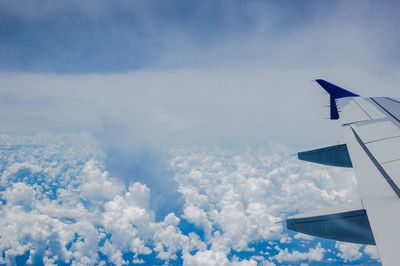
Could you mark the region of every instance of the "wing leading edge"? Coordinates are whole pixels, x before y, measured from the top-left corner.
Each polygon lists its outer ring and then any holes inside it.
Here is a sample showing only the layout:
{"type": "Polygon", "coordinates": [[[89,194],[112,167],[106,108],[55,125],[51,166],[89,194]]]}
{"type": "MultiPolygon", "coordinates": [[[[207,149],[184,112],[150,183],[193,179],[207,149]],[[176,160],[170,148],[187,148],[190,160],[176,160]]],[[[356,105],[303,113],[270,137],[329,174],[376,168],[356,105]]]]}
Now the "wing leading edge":
{"type": "Polygon", "coordinates": [[[330,95],[331,119],[338,119],[344,131],[344,144],[323,148],[298,153],[298,159],[328,165],[354,168],[361,197],[360,203],[353,203],[348,206],[337,207],[333,209],[295,216],[288,219],[286,224],[288,229],[316,236],[349,242],[365,244],[376,244],[383,264],[388,265],[397,265],[400,258],[400,232],[399,228],[400,222],[400,101],[390,98],[364,98],[352,92],[337,86],[324,80],[318,79],[317,83],[323,87],[330,95]]]}

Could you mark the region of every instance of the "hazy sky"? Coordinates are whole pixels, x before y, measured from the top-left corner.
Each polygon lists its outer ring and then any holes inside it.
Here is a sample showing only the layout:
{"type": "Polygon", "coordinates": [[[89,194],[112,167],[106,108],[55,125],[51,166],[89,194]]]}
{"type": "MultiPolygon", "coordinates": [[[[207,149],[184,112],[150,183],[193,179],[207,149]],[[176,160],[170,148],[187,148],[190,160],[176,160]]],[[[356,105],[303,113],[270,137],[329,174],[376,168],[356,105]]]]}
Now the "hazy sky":
{"type": "Polygon", "coordinates": [[[400,8],[397,1],[306,1],[253,1],[244,3],[240,1],[169,1],[163,2],[141,1],[56,1],[1,1],[0,6],[0,43],[1,121],[4,131],[12,132],[46,130],[88,130],[100,135],[118,134],[126,142],[163,142],[167,139],[197,136],[225,136],[263,137],[296,145],[313,140],[315,130],[330,139],[337,134],[334,123],[322,120],[328,116],[328,110],[322,107],[328,102],[317,85],[310,82],[316,78],[325,78],[364,95],[396,95],[399,78],[399,19],[397,15],[400,8]]]}

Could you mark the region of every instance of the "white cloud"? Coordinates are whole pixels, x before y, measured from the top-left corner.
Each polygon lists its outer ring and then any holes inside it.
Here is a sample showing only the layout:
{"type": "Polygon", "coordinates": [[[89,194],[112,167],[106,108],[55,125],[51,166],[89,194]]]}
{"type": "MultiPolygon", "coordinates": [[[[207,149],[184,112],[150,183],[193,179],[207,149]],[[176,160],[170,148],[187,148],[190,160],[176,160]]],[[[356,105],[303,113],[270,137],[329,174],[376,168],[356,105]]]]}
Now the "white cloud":
{"type": "Polygon", "coordinates": [[[82,178],[82,183],[80,187],[81,193],[82,198],[92,201],[97,201],[101,202],[112,199],[117,195],[121,194],[123,190],[123,186],[119,181],[114,178],[110,177],[107,172],[103,172],[96,166],[96,162],[93,160],[87,162],[82,170],[80,178],[82,178]]]}
{"type": "Polygon", "coordinates": [[[0,234],[2,237],[0,241],[0,249],[10,263],[16,254],[22,255],[26,251],[33,250],[35,256],[42,256],[46,253],[48,258],[57,256],[68,263],[72,258],[76,261],[86,260],[91,257],[92,264],[96,261],[97,255],[97,245],[99,238],[98,232],[91,223],[82,221],[72,224],[68,224],[64,223],[58,219],[39,212],[35,210],[29,211],[25,211],[13,206],[4,206],[1,211],[1,225],[0,234]],[[73,239],[75,234],[79,236],[70,249],[65,248],[73,239]]]}
{"type": "Polygon", "coordinates": [[[362,253],[360,252],[360,248],[363,246],[359,244],[347,243],[337,241],[335,245],[335,246],[339,251],[338,256],[346,261],[353,261],[358,259],[362,257],[362,253]]]}
{"type": "Polygon", "coordinates": [[[138,237],[146,239],[150,237],[151,231],[150,233],[149,223],[154,221],[154,215],[148,208],[148,202],[144,201],[149,197],[149,191],[147,187],[139,183],[135,183],[129,187],[129,190],[123,195],[117,195],[113,200],[109,201],[104,204],[104,212],[102,215],[102,222],[107,232],[112,233],[111,240],[116,246],[122,249],[131,249],[132,241],[138,237]]]}
{"type": "Polygon", "coordinates": [[[366,245],[364,249],[364,253],[366,254],[372,259],[376,260],[380,258],[378,251],[376,246],[368,245],[366,245]]]}
{"type": "Polygon", "coordinates": [[[223,252],[215,252],[211,250],[207,250],[205,251],[198,252],[194,255],[186,254],[183,255],[184,263],[184,265],[194,265],[192,266],[199,265],[197,266],[216,265],[221,266],[228,265],[228,260],[225,253],[223,252]]]}
{"type": "Polygon", "coordinates": [[[292,238],[288,236],[290,235],[287,234],[282,234],[281,236],[280,243],[290,243],[292,242],[292,238]]]}
{"type": "Polygon", "coordinates": [[[208,220],[206,212],[202,209],[198,207],[194,206],[190,204],[184,208],[184,215],[183,217],[189,222],[203,229],[207,238],[211,237],[212,227],[212,223],[208,220]]]}
{"type": "Polygon", "coordinates": [[[31,173],[33,174],[37,174],[38,173],[42,170],[40,166],[34,164],[29,162],[25,162],[21,163],[17,162],[12,164],[3,172],[1,179],[1,184],[4,185],[8,183],[6,182],[12,181],[13,177],[23,170],[27,171],[29,172],[24,174],[27,175],[31,173]]]}
{"type": "Polygon", "coordinates": [[[29,186],[24,183],[19,182],[17,183],[12,184],[12,187],[7,189],[6,191],[2,192],[2,197],[6,200],[8,205],[18,206],[18,205],[30,210],[32,207],[32,205],[35,201],[35,192],[33,188],[29,186]]]}
{"type": "Polygon", "coordinates": [[[377,85],[381,88],[380,92],[383,97],[397,94],[398,73],[392,73],[390,77],[371,74],[369,70],[351,70],[352,75],[348,75],[350,70],[330,68],[325,71],[318,69],[285,70],[271,69],[239,70],[229,69],[212,71],[208,70],[179,70],[160,72],[135,72],[105,75],[56,75],[9,73],[0,75],[0,83],[11,90],[0,90],[0,112],[6,114],[0,121],[5,129],[11,132],[26,132],[50,130],[55,131],[89,131],[98,135],[105,147],[131,148],[144,145],[159,146],[166,143],[191,143],[195,137],[212,136],[242,137],[249,139],[265,138],[297,145],[318,145],[324,142],[334,142],[340,135],[340,128],[330,121],[321,120],[329,114],[323,106],[329,101],[317,86],[309,81],[324,71],[324,77],[349,88],[359,88],[358,92],[364,95],[375,95],[377,85]],[[35,88],[35,94],[30,93],[32,84],[41,84],[40,88],[35,88]],[[16,99],[12,104],[4,100],[10,98],[16,99]],[[316,132],[320,133],[318,139],[314,138],[316,132]],[[29,108],[24,102],[30,102],[29,108]],[[94,94],[98,100],[93,100],[94,94]],[[43,105],[43,101],[50,103],[43,105]]]}
{"type": "Polygon", "coordinates": [[[314,237],[312,237],[312,236],[300,233],[296,233],[294,236],[294,239],[299,240],[304,240],[308,241],[314,239],[314,237]]]}
{"type": "Polygon", "coordinates": [[[323,258],[326,251],[323,247],[322,249],[321,243],[319,243],[313,248],[309,249],[309,251],[304,253],[297,251],[290,252],[287,248],[283,249],[279,249],[278,248],[279,252],[278,254],[274,256],[274,259],[278,261],[279,263],[286,262],[284,263],[290,262],[288,263],[298,262],[303,260],[316,261],[322,261],[323,258]]]}

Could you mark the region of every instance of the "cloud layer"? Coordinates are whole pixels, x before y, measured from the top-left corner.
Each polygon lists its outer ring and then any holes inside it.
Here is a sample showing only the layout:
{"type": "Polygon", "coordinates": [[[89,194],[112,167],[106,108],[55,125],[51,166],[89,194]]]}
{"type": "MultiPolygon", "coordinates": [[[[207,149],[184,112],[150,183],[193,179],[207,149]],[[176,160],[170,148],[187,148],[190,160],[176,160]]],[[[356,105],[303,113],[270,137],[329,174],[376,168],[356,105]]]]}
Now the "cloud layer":
{"type": "Polygon", "coordinates": [[[182,210],[156,219],[155,211],[150,205],[151,190],[143,183],[132,181],[127,185],[106,171],[104,154],[90,135],[63,135],[44,134],[33,137],[16,137],[2,135],[3,147],[22,146],[16,150],[2,149],[2,160],[0,220],[0,257],[2,263],[12,264],[18,261],[27,263],[52,265],[62,263],[77,265],[92,265],[101,263],[112,263],[117,265],[143,263],[161,264],[165,262],[189,265],[229,265],[255,265],[262,262],[266,265],[305,262],[317,262],[329,258],[333,261],[358,261],[369,256],[374,260],[378,258],[375,249],[341,243],[335,245],[317,242],[309,237],[282,232],[282,224],[276,223],[291,214],[357,198],[354,178],[349,170],[331,170],[301,163],[289,158],[289,150],[284,146],[267,143],[238,150],[212,146],[177,146],[169,150],[169,166],[175,177],[183,203],[182,210]],[[304,244],[303,251],[290,244],[293,238],[304,244]],[[333,246],[339,250],[337,256],[332,251],[333,246]],[[233,255],[247,252],[250,256],[233,255]],[[36,144],[35,148],[31,148],[28,144],[36,144]]]}

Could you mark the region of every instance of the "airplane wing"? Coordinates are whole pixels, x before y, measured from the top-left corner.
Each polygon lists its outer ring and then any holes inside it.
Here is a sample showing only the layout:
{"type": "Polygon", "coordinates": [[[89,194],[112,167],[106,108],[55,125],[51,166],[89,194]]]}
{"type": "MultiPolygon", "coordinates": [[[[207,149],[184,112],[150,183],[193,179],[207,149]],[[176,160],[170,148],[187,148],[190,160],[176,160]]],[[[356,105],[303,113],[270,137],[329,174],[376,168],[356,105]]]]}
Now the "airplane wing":
{"type": "Polygon", "coordinates": [[[295,216],[287,220],[287,228],[293,230],[311,235],[349,242],[365,244],[376,244],[383,265],[398,265],[400,258],[400,103],[397,99],[384,97],[363,97],[323,80],[315,80],[330,94],[330,107],[331,119],[339,120],[344,132],[344,144],[307,151],[298,153],[298,159],[333,166],[354,168],[362,201],[333,207],[333,208],[295,216]]]}

